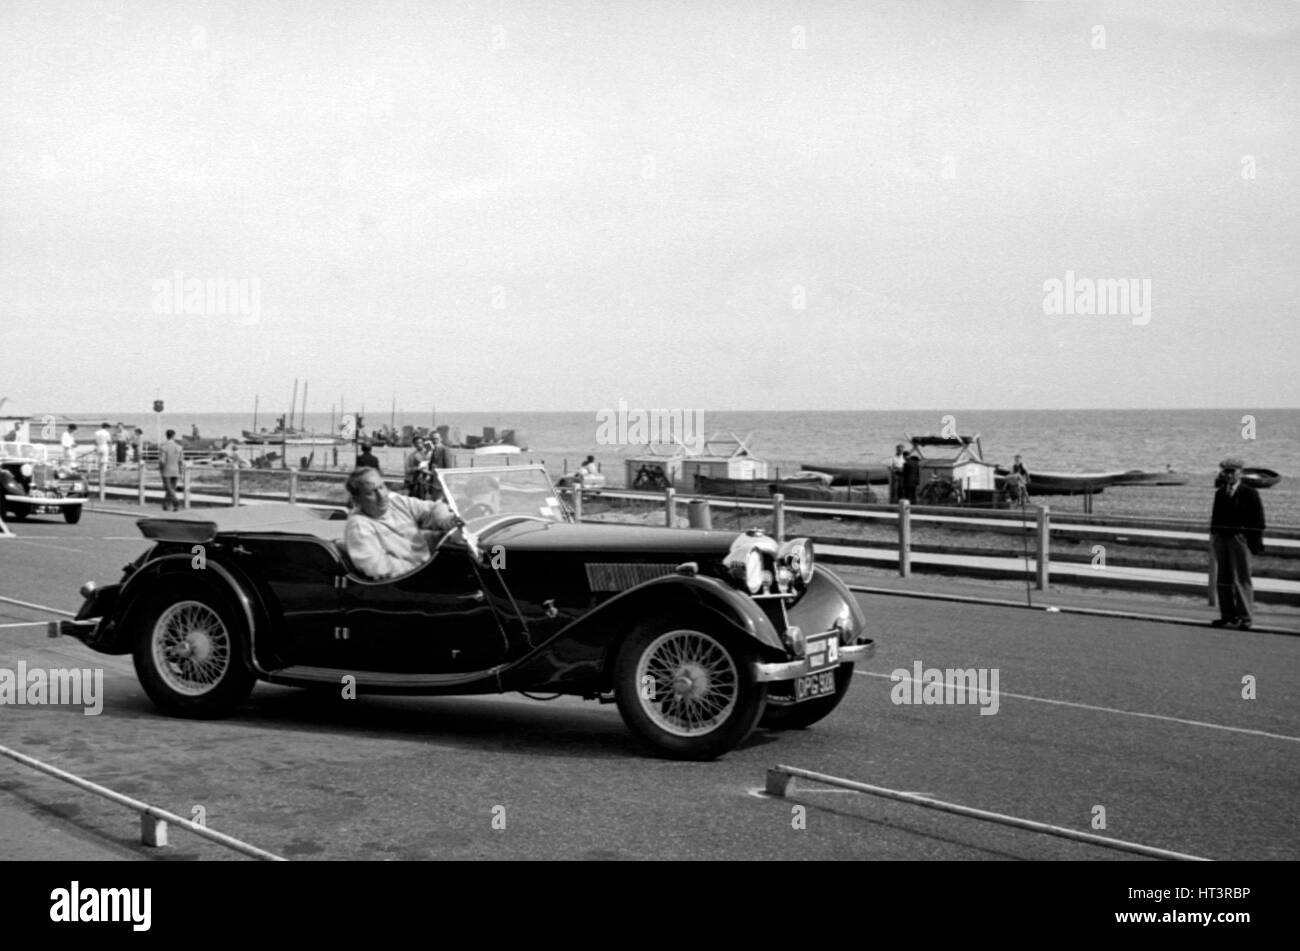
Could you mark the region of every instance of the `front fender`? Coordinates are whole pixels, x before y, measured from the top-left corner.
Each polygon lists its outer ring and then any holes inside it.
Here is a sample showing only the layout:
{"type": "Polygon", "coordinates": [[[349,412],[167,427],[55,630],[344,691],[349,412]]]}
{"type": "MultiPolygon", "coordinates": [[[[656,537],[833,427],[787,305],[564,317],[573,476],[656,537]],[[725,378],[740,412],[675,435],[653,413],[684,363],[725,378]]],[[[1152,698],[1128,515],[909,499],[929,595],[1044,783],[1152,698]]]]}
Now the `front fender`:
{"type": "Polygon", "coordinates": [[[761,654],[776,659],[790,656],[777,630],[765,613],[745,594],[713,578],[673,574],[647,581],[616,595],[564,628],[501,673],[502,691],[551,689],[596,684],[603,690],[609,687],[613,659],[626,635],[645,619],[658,616],[699,617],[702,613],[756,644],[761,654]]]}
{"type": "Polygon", "coordinates": [[[808,634],[830,631],[835,627],[836,621],[842,619],[847,622],[840,643],[847,645],[855,643],[865,632],[866,619],[857,599],[837,575],[820,565],[815,565],[814,576],[807,589],[797,602],[787,609],[789,621],[808,634]]]}

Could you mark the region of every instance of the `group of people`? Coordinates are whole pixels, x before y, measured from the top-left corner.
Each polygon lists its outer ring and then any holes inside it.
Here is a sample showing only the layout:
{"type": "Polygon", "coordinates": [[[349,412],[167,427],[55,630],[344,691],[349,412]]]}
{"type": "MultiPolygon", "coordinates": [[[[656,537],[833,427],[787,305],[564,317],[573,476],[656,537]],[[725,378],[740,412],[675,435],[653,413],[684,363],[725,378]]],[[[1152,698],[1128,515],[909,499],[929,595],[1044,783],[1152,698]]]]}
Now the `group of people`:
{"type": "MultiPolygon", "coordinates": [[[[105,420],[92,436],[94,461],[97,467],[104,468],[113,462],[120,464],[140,461],[143,442],[143,430],[139,428],[129,431],[121,421],[110,429],[110,424],[105,420]]],[[[77,424],[69,423],[61,437],[60,442],[66,462],[76,462],[78,457],[77,424]]]]}
{"type": "Polygon", "coordinates": [[[438,494],[437,484],[434,475],[434,470],[451,467],[450,453],[443,444],[441,435],[435,431],[431,436],[416,439],[412,452],[407,455],[405,462],[405,484],[408,495],[418,499],[427,499],[438,494]]]}
{"type": "Polygon", "coordinates": [[[920,482],[920,457],[916,450],[906,451],[904,444],[897,444],[894,456],[888,462],[890,477],[890,502],[897,502],[904,499],[915,505],[920,482]]]}

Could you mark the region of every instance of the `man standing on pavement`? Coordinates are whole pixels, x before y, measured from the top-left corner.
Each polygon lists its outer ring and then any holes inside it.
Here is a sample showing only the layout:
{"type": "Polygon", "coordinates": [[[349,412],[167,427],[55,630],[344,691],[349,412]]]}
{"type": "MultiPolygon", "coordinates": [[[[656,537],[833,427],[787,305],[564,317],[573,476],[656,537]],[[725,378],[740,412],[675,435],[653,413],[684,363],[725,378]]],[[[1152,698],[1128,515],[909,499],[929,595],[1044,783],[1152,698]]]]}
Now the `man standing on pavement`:
{"type": "Polygon", "coordinates": [[[1234,457],[1222,461],[1213,506],[1210,530],[1213,555],[1217,563],[1217,578],[1216,591],[1221,617],[1211,622],[1214,627],[1236,627],[1245,631],[1252,626],[1253,598],[1250,555],[1264,552],[1262,537],[1265,526],[1263,506],[1257,490],[1241,482],[1242,461],[1234,457]]]}
{"type": "Polygon", "coordinates": [[[61,445],[63,449],[65,461],[70,462],[75,462],[76,456],[76,438],[75,434],[77,427],[76,423],[67,424],[66,432],[61,436],[61,445]]]}
{"type": "Polygon", "coordinates": [[[101,471],[106,469],[110,458],[112,435],[108,424],[105,420],[93,435],[96,458],[96,466],[101,471]]]}
{"type": "Polygon", "coordinates": [[[899,499],[901,490],[903,469],[906,463],[906,453],[904,444],[897,444],[895,454],[888,462],[890,503],[896,503],[899,499]]]}
{"type": "Polygon", "coordinates": [[[163,510],[180,510],[181,506],[176,489],[183,465],[183,449],[175,440],[175,431],[169,428],[166,432],[166,438],[159,448],[159,465],[165,494],[163,502],[163,510]]]}

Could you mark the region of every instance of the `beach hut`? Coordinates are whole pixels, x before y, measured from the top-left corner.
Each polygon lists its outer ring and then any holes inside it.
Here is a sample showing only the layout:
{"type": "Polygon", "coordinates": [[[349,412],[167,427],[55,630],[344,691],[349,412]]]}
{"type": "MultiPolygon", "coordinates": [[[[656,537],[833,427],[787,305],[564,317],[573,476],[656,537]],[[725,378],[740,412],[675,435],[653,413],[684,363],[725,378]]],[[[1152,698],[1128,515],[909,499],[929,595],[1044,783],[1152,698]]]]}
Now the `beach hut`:
{"type": "MultiPolygon", "coordinates": [[[[952,490],[926,491],[932,485],[947,485],[960,490],[961,496],[968,500],[988,494],[989,499],[996,490],[996,465],[983,459],[980,437],[976,436],[942,436],[928,435],[907,437],[920,458],[920,498],[937,495],[946,495],[952,490]]],[[[950,501],[935,497],[934,501],[950,501]]]]}
{"type": "Polygon", "coordinates": [[[752,456],[747,444],[752,438],[752,432],[742,439],[729,432],[724,436],[716,434],[705,441],[702,452],[687,456],[683,463],[681,481],[688,487],[694,487],[697,475],[717,479],[739,479],[748,480],[765,479],[769,476],[767,462],[752,456]]]}
{"type": "Polygon", "coordinates": [[[649,444],[645,452],[625,458],[625,486],[637,488],[662,488],[679,483],[682,478],[683,465],[687,457],[686,449],[680,445],[664,446],[649,444]]]}

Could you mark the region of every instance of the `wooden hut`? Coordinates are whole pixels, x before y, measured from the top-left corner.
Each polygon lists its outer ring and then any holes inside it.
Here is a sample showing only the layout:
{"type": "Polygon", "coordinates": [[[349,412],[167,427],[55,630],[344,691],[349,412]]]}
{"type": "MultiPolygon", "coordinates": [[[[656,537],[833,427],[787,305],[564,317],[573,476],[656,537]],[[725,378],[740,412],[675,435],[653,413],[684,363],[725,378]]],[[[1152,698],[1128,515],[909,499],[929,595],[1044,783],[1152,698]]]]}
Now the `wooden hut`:
{"type": "Polygon", "coordinates": [[[926,488],[933,483],[945,483],[960,491],[962,497],[968,500],[991,498],[996,492],[996,464],[984,460],[979,435],[970,436],[940,436],[928,435],[907,437],[920,458],[920,497],[927,496],[926,488]]]}

